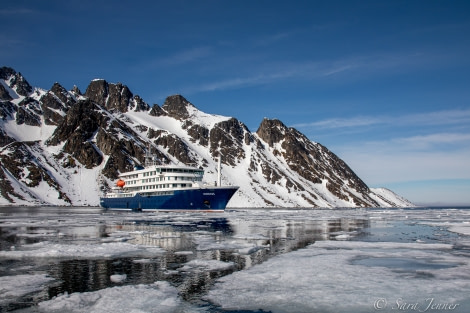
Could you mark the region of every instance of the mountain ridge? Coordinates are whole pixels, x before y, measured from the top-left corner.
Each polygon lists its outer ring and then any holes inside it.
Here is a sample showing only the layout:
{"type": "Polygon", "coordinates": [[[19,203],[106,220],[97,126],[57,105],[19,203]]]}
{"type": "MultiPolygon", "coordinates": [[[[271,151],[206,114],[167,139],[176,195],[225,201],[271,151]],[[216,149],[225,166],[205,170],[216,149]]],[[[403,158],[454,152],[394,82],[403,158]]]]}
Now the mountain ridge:
{"type": "Polygon", "coordinates": [[[240,189],[229,203],[229,207],[406,207],[414,205],[394,193],[368,187],[345,162],[319,143],[313,142],[295,129],[288,127],[276,119],[264,119],[256,132],[251,132],[245,124],[235,118],[202,112],[180,94],[167,97],[163,105],[149,105],[139,96],[133,94],[127,86],[120,83],[110,83],[103,79],[92,80],[83,95],[76,86],[69,92],[57,82],[48,90],[32,87],[21,74],[10,68],[2,67],[0,73],[0,205],[98,205],[100,194],[109,188],[120,173],[131,170],[134,166],[143,164],[145,153],[150,149],[164,164],[173,163],[196,164],[205,169],[207,181],[216,180],[216,157],[222,156],[224,184],[239,185],[240,189]]]}

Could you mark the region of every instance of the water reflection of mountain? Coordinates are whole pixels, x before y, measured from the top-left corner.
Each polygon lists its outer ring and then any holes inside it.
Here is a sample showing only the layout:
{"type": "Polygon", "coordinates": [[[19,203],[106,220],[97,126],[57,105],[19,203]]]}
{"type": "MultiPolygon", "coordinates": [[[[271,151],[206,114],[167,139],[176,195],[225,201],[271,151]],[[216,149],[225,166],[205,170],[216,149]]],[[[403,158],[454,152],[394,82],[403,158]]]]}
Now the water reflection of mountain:
{"type": "Polygon", "coordinates": [[[346,235],[357,236],[370,225],[367,219],[342,218],[322,219],[298,219],[259,217],[248,220],[235,217],[195,218],[188,215],[158,220],[139,220],[127,221],[120,224],[100,225],[99,236],[103,240],[125,241],[136,244],[163,248],[165,252],[152,255],[115,258],[111,259],[63,260],[50,265],[49,273],[60,282],[49,289],[49,298],[64,292],[81,292],[97,290],[117,285],[110,280],[112,274],[126,275],[126,279],[121,284],[150,284],[156,281],[167,280],[178,288],[182,297],[187,300],[197,300],[210,287],[215,279],[238,270],[242,270],[263,262],[273,256],[303,248],[319,240],[336,239],[342,238],[346,235]]]}

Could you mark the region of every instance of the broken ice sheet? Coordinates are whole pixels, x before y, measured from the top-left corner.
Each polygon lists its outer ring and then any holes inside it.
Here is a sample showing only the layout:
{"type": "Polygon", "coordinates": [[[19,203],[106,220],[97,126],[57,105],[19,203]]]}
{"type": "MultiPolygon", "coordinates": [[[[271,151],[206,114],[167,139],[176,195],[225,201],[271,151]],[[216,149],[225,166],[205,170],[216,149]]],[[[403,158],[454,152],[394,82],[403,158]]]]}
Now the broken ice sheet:
{"type": "Polygon", "coordinates": [[[378,299],[386,299],[390,310],[400,298],[409,301],[420,302],[424,310],[426,304],[425,299],[433,298],[437,300],[458,304],[462,312],[470,310],[470,260],[465,256],[453,253],[452,245],[442,244],[434,244],[377,242],[327,241],[319,241],[309,247],[275,257],[261,264],[218,279],[205,298],[211,302],[227,310],[261,310],[275,312],[365,312],[374,311],[374,302],[378,299]],[[354,260],[367,258],[392,258],[404,260],[409,259],[418,260],[423,264],[436,262],[450,265],[439,267],[426,267],[413,269],[382,266],[368,266],[357,264],[354,260]]]}

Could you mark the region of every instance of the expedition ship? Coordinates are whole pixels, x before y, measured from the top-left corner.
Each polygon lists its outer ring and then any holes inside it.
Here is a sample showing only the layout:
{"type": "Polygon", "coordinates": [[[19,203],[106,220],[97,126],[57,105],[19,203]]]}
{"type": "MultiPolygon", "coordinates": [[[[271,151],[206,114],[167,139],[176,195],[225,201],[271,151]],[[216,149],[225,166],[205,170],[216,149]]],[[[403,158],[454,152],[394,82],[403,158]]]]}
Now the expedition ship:
{"type": "Polygon", "coordinates": [[[157,165],[155,159],[147,156],[145,167],[136,168],[132,171],[120,174],[119,179],[111,191],[100,198],[100,204],[103,208],[113,210],[152,211],[156,210],[171,211],[224,211],[227,204],[239,187],[235,186],[221,186],[221,178],[220,157],[218,163],[218,181],[211,184],[203,182],[204,170],[196,167],[183,165],[157,165]]]}

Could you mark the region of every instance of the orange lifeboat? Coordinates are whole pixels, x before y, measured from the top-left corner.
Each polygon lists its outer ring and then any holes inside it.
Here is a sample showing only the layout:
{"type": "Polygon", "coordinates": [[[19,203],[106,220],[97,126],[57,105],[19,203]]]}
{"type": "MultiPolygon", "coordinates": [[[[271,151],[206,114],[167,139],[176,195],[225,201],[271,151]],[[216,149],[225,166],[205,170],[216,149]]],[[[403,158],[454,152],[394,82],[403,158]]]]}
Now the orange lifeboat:
{"type": "Polygon", "coordinates": [[[123,188],[125,185],[125,181],[124,181],[120,179],[119,179],[116,184],[118,187],[123,188]]]}

